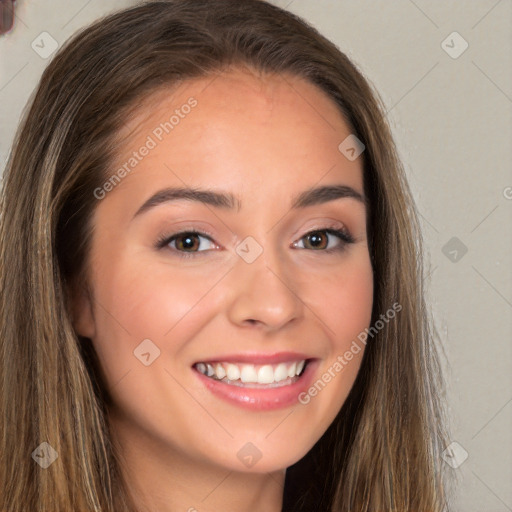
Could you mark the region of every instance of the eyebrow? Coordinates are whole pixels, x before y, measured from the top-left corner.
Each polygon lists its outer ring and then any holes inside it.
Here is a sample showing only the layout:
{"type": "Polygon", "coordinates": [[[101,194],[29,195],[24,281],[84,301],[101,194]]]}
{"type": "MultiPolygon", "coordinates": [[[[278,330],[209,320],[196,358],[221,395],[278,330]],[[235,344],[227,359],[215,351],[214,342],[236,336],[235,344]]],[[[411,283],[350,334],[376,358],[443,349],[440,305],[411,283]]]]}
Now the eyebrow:
{"type": "MultiPolygon", "coordinates": [[[[155,207],[162,204],[180,200],[186,200],[193,201],[219,208],[229,210],[236,209],[240,211],[242,205],[240,199],[230,193],[195,188],[179,187],[170,187],[158,191],[143,203],[134,215],[134,218],[155,207]]],[[[349,186],[343,185],[331,185],[329,186],[323,186],[307,189],[293,199],[291,208],[296,209],[303,208],[345,198],[351,198],[363,203],[366,207],[367,201],[365,196],[349,186]]]]}

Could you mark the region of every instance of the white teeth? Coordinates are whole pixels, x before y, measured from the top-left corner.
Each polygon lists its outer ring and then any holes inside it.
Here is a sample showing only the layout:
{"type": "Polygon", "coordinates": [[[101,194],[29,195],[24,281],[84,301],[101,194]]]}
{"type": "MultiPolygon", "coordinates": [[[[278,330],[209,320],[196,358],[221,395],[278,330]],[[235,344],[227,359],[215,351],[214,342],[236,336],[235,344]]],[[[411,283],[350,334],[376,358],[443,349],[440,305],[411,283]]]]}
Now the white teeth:
{"type": "Polygon", "coordinates": [[[306,360],[283,363],[275,365],[264,365],[242,364],[224,363],[218,362],[213,364],[207,363],[197,363],[195,366],[200,373],[218,380],[223,380],[228,383],[238,381],[244,383],[248,383],[269,384],[276,383],[298,376],[304,368],[306,360]]]}
{"type": "Polygon", "coordinates": [[[276,382],[280,382],[288,377],[288,368],[286,364],[282,363],[279,363],[274,372],[274,379],[276,382]]]}
{"type": "Polygon", "coordinates": [[[215,373],[217,378],[220,379],[224,378],[226,376],[226,372],[223,366],[219,363],[215,366],[215,373]]]}
{"type": "Polygon", "coordinates": [[[206,374],[209,377],[213,377],[211,376],[215,375],[215,371],[212,365],[208,363],[207,365],[206,374]]]}
{"type": "Polygon", "coordinates": [[[245,383],[250,382],[258,382],[258,375],[253,365],[243,365],[241,370],[240,379],[241,381],[245,383]]]}
{"type": "Polygon", "coordinates": [[[227,377],[228,380],[238,380],[240,377],[240,370],[238,366],[233,364],[228,364],[226,369],[227,377]]]}
{"type": "Polygon", "coordinates": [[[260,383],[264,384],[268,384],[274,382],[274,372],[271,365],[263,365],[259,370],[257,376],[257,381],[260,383]]]}

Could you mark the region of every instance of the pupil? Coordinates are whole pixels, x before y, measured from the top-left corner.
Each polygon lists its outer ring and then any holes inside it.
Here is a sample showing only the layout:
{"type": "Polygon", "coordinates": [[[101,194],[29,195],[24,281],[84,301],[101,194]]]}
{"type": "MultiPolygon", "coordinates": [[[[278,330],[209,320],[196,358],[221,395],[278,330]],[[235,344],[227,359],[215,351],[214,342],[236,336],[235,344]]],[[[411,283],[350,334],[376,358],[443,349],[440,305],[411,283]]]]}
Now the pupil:
{"type": "Polygon", "coordinates": [[[311,244],[313,247],[317,247],[322,244],[321,237],[322,239],[322,236],[317,234],[314,234],[309,236],[309,240],[311,244]]]}
{"type": "Polygon", "coordinates": [[[184,248],[189,249],[194,248],[194,235],[187,235],[189,236],[185,236],[181,239],[183,239],[182,246],[184,246],[184,248]]]}

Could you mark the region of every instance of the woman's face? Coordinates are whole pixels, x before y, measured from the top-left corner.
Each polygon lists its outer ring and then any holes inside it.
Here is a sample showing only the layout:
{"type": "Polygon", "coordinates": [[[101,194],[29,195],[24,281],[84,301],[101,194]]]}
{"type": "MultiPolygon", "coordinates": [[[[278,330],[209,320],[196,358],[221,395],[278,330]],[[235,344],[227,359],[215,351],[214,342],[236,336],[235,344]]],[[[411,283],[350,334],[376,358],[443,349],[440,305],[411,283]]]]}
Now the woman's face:
{"type": "Polygon", "coordinates": [[[246,71],[234,71],[184,83],[175,92],[159,91],[131,118],[119,146],[116,163],[109,171],[111,181],[98,191],[88,277],[93,297],[79,296],[75,302],[75,325],[77,332],[92,339],[112,399],[111,420],[128,456],[157,460],[163,464],[180,459],[237,471],[268,472],[286,468],[304,456],[332,423],[350,391],[362,360],[364,344],[354,351],[354,340],[370,324],[373,294],[373,280],[366,235],[366,214],[363,202],[362,158],[349,159],[337,148],[351,133],[331,99],[310,83],[288,76],[257,76],[246,71]],[[174,189],[194,189],[183,198],[174,189]]]}

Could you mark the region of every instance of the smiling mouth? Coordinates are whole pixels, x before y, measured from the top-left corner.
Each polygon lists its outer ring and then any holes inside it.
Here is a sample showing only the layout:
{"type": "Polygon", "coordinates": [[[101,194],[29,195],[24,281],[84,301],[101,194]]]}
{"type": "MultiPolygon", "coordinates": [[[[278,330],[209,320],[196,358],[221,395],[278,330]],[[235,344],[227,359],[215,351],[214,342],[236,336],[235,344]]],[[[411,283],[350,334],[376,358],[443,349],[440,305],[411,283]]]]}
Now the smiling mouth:
{"type": "Polygon", "coordinates": [[[309,362],[308,358],[307,359],[284,362],[276,364],[266,364],[260,365],[240,363],[216,362],[207,363],[201,362],[194,364],[193,367],[196,371],[205,376],[214,380],[222,382],[229,385],[252,388],[270,388],[287,386],[299,380],[303,374],[309,362]]]}

